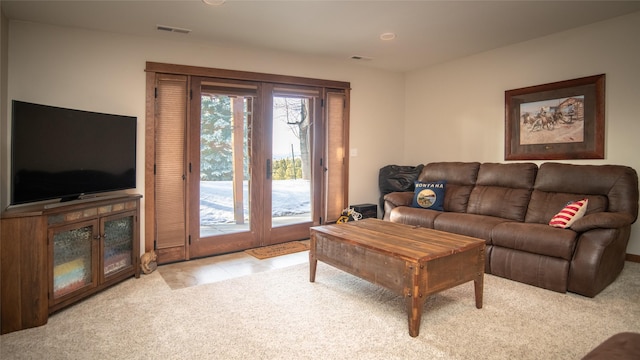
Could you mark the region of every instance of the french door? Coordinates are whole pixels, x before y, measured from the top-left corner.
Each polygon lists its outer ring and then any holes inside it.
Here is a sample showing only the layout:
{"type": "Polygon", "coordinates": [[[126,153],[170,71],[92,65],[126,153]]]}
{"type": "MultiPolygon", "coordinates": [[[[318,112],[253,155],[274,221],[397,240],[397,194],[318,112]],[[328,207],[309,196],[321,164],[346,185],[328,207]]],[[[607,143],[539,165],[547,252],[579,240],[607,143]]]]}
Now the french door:
{"type": "Polygon", "coordinates": [[[160,264],[308,238],[310,227],[336,220],[347,203],[347,168],[349,84],[333,81],[165,64],[147,63],[147,93],[145,209],[145,252],[155,248],[160,264]]]}
{"type": "Polygon", "coordinates": [[[190,257],[199,257],[308,238],[310,226],[319,224],[320,218],[321,191],[313,191],[321,188],[322,174],[316,155],[321,153],[321,142],[313,136],[321,125],[319,100],[321,93],[318,89],[306,87],[279,87],[269,83],[246,82],[194,77],[191,83],[192,94],[189,155],[191,167],[189,189],[192,201],[190,208],[190,257]]]}

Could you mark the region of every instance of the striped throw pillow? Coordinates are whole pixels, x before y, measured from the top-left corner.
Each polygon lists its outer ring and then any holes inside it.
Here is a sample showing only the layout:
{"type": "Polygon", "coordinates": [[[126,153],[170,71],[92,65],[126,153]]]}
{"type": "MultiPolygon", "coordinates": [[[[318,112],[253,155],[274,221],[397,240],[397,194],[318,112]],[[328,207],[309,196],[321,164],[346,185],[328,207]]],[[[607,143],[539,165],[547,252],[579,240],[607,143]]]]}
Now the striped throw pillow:
{"type": "Polygon", "coordinates": [[[550,220],[549,225],[554,227],[563,228],[568,228],[577,220],[584,216],[587,208],[588,200],[586,198],[575,202],[571,202],[568,204],[550,220]]]}

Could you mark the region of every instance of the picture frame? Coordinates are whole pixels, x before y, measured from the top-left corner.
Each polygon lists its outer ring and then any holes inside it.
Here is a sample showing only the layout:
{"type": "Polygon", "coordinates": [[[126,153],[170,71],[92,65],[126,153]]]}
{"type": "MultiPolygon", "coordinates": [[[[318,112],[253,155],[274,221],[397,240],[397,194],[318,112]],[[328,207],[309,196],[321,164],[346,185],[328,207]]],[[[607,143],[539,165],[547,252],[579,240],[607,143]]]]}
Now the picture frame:
{"type": "Polygon", "coordinates": [[[604,159],[605,74],[597,75],[505,91],[505,160],[554,160],[577,159],[604,159]]]}

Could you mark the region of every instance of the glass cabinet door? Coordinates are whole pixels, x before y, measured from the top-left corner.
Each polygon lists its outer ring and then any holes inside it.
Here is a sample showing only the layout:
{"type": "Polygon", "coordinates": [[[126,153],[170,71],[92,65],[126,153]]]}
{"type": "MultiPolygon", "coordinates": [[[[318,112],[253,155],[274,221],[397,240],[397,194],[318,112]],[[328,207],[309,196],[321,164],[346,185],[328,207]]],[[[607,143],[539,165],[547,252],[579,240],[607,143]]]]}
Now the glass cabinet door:
{"type": "Polygon", "coordinates": [[[103,280],[122,271],[131,269],[133,262],[133,246],[135,226],[134,219],[135,213],[127,213],[121,215],[109,217],[104,220],[102,232],[103,236],[103,267],[102,272],[103,280]]]}
{"type": "Polygon", "coordinates": [[[53,278],[50,291],[52,295],[51,302],[55,304],[74,292],[96,286],[97,280],[93,265],[97,257],[97,221],[89,221],[50,230],[51,247],[52,271],[53,278]]]}

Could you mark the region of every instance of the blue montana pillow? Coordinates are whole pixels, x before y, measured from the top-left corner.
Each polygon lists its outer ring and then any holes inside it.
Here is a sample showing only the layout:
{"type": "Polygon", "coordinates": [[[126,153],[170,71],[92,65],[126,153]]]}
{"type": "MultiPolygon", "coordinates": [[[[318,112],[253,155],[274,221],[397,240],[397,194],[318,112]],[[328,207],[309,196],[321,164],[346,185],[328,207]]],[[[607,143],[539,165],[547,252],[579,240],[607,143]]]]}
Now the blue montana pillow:
{"type": "Polygon", "coordinates": [[[415,181],[415,188],[412,206],[418,208],[430,209],[439,211],[443,211],[444,197],[445,195],[446,181],[429,182],[425,182],[415,181]]]}

